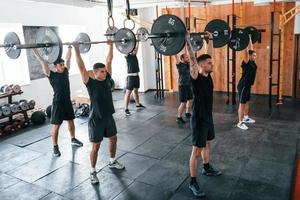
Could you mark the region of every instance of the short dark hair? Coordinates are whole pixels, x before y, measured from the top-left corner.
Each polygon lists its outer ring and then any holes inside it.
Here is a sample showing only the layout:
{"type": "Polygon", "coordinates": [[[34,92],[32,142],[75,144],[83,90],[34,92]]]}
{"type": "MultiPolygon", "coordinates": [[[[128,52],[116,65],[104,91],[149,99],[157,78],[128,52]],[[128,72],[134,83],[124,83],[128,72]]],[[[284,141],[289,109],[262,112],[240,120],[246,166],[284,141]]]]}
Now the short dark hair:
{"type": "Polygon", "coordinates": [[[257,53],[253,50],[248,50],[249,55],[251,55],[255,53],[257,53]]]}
{"type": "Polygon", "coordinates": [[[53,64],[55,65],[59,64],[63,62],[65,62],[62,58],[58,58],[53,64]]]}
{"type": "Polygon", "coordinates": [[[197,62],[199,63],[205,61],[207,59],[211,59],[212,58],[211,55],[207,54],[203,54],[197,57],[197,62]]]}
{"type": "Polygon", "coordinates": [[[101,68],[105,68],[105,65],[102,63],[95,63],[93,66],[93,70],[101,68]]]}

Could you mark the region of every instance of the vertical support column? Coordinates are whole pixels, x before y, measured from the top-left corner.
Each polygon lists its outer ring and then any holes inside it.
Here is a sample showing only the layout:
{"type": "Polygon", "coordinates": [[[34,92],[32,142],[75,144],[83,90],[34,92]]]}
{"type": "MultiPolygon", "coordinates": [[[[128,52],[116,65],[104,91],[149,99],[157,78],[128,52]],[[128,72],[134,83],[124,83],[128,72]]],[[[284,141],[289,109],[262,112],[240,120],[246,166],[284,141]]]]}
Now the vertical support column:
{"type": "Polygon", "coordinates": [[[285,7],[285,3],[286,2],[282,1],[281,6],[280,23],[280,63],[280,68],[279,73],[280,71],[279,80],[279,86],[278,84],[279,92],[278,100],[277,104],[279,105],[282,104],[282,100],[283,82],[283,76],[284,68],[283,70],[284,64],[284,36],[285,28],[284,21],[285,7]]]}
{"type": "MultiPolygon", "coordinates": [[[[230,88],[230,83],[229,79],[230,79],[229,73],[230,65],[230,50],[228,44],[227,47],[227,69],[226,73],[227,77],[227,89],[226,87],[227,92],[225,93],[227,93],[227,97],[226,104],[228,105],[230,101],[230,91],[228,90],[230,90],[229,86],[230,88]]],[[[231,16],[227,15],[227,22],[229,25],[230,21],[230,17],[231,16]]]]}
{"type": "Polygon", "coordinates": [[[273,50],[274,34],[274,12],[271,12],[271,22],[270,39],[270,49],[269,66],[269,96],[268,101],[269,109],[273,108],[272,107],[272,90],[273,82],[272,78],[273,70],[273,50]]]}
{"type": "MultiPolygon", "coordinates": [[[[236,103],[236,51],[232,50],[232,105],[235,105],[236,103]]],[[[236,28],[236,15],[233,15],[232,18],[232,27],[235,28],[236,28]]]]}
{"type": "Polygon", "coordinates": [[[162,54],[159,54],[160,68],[161,76],[160,74],[161,86],[161,96],[164,100],[164,78],[163,73],[162,58],[162,54]]]}

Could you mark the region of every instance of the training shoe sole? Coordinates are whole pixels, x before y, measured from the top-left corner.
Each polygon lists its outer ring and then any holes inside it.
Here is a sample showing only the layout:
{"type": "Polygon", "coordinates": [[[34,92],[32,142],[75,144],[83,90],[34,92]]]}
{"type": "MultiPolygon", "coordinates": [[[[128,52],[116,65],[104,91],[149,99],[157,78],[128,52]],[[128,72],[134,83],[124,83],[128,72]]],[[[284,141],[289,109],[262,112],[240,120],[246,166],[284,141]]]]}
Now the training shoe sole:
{"type": "Polygon", "coordinates": [[[84,144],[72,143],[70,144],[73,146],[82,147],[83,145],[84,144]]]}

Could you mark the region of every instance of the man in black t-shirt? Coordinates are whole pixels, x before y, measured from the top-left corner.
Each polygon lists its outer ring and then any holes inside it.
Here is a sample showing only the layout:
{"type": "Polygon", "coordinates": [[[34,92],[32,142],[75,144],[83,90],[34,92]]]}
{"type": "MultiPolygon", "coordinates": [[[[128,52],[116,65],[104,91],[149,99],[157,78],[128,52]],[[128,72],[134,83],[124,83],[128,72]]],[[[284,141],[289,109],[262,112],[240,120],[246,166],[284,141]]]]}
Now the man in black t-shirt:
{"type": "Polygon", "coordinates": [[[175,56],[176,60],[176,64],[178,72],[179,77],[178,80],[179,98],[180,104],[178,108],[178,112],[176,121],[179,123],[184,124],[185,122],[182,117],[185,110],[185,116],[188,120],[191,116],[190,109],[192,105],[193,94],[191,84],[192,86],[190,75],[189,59],[187,55],[185,53],[180,56],[177,55],[175,56]]]}
{"type": "Polygon", "coordinates": [[[127,74],[126,87],[126,91],[124,99],[125,105],[125,115],[129,116],[131,113],[128,108],[130,97],[131,96],[133,90],[133,97],[135,101],[136,107],[137,109],[145,108],[145,106],[144,106],[140,103],[138,90],[140,86],[140,82],[139,73],[140,72],[138,60],[136,55],[138,51],[139,46],[139,42],[138,42],[136,47],[135,47],[134,51],[125,56],[127,65],[127,74]]]}
{"type": "Polygon", "coordinates": [[[238,88],[239,100],[240,103],[238,112],[239,120],[237,127],[243,130],[247,130],[249,128],[244,124],[247,123],[255,123],[255,120],[249,117],[249,104],[251,93],[251,87],[254,83],[256,75],[257,66],[255,62],[256,58],[256,53],[253,49],[253,45],[251,40],[251,36],[249,34],[250,41],[249,46],[245,51],[245,58],[242,63],[241,68],[242,66],[242,76],[238,84],[238,88]]]}
{"type": "Polygon", "coordinates": [[[76,59],[81,75],[84,84],[86,85],[90,99],[91,104],[90,107],[90,113],[88,125],[89,138],[92,145],[92,150],[90,154],[91,169],[90,178],[92,184],[98,184],[99,182],[97,175],[96,169],[95,169],[98,156],[98,152],[102,141],[104,137],[110,138],[109,139],[110,161],[108,167],[114,169],[124,169],[125,167],[115,159],[117,144],[117,130],[113,114],[115,111],[113,103],[112,94],[112,84],[111,79],[112,69],[113,49],[112,42],[108,42],[109,46],[109,51],[108,55],[106,59],[106,66],[102,63],[95,63],[93,66],[93,72],[94,78],[90,77],[86,69],[83,61],[81,57],[79,49],[79,45],[74,45],[76,54],[76,59]]]}
{"type": "Polygon", "coordinates": [[[66,57],[66,65],[64,64],[64,60],[60,58],[53,63],[55,67],[55,71],[50,70],[48,63],[43,60],[34,48],[33,52],[35,56],[42,66],[44,74],[47,76],[52,87],[54,92],[51,111],[51,119],[52,129],[51,131],[53,147],[53,155],[57,157],[61,155],[58,145],[58,136],[60,127],[63,121],[67,120],[68,124],[68,128],[71,136],[71,144],[74,146],[83,146],[83,143],[76,139],[75,136],[74,113],[73,107],[71,102],[70,93],[69,74],[71,54],[71,47],[69,47],[66,57]]]}
{"type": "MultiPolygon", "coordinates": [[[[194,95],[193,108],[193,113],[191,121],[192,137],[192,141],[193,145],[192,152],[190,158],[190,174],[191,178],[190,181],[189,188],[195,196],[200,197],[205,197],[205,192],[201,191],[197,181],[198,162],[198,158],[202,157],[203,164],[202,173],[203,175],[212,176],[218,176],[222,174],[221,172],[213,168],[211,164],[209,163],[210,157],[209,151],[210,145],[215,136],[213,118],[212,114],[213,106],[213,82],[210,74],[212,71],[213,66],[212,59],[210,55],[212,52],[212,42],[209,42],[208,49],[208,54],[203,54],[196,59],[194,53],[191,48],[190,39],[187,35],[187,47],[190,60],[190,70],[191,76],[194,95]]],[[[211,34],[208,35],[212,38],[211,34]]]]}

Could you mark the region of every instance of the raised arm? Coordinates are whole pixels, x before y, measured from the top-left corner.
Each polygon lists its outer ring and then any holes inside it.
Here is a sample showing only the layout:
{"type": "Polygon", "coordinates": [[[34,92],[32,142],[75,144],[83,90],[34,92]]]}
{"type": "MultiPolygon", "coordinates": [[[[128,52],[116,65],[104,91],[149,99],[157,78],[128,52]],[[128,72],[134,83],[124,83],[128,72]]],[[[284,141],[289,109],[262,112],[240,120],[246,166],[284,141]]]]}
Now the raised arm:
{"type": "Polygon", "coordinates": [[[130,54],[137,55],[139,47],[139,42],[137,42],[136,46],[132,53],[130,54]]]}
{"type": "Polygon", "coordinates": [[[46,76],[49,77],[50,75],[50,69],[48,63],[43,60],[39,54],[38,54],[36,49],[32,49],[32,51],[34,55],[39,62],[42,66],[43,71],[46,76]]]}
{"type": "Polygon", "coordinates": [[[213,37],[212,33],[210,33],[208,32],[209,41],[207,45],[207,52],[206,53],[212,56],[213,48],[213,40],[212,42],[213,37]]]}
{"type": "Polygon", "coordinates": [[[249,50],[253,50],[253,45],[250,33],[249,36],[249,44],[247,48],[246,48],[244,52],[245,54],[244,62],[247,63],[248,63],[249,59],[249,50]]]}
{"type": "Polygon", "coordinates": [[[68,46],[68,50],[66,56],[66,67],[69,71],[70,67],[72,53],[72,46],[68,46]]]}
{"type": "Polygon", "coordinates": [[[179,64],[180,62],[180,57],[177,53],[175,56],[176,62],[176,64],[179,64]]]}
{"type": "Polygon", "coordinates": [[[190,62],[190,73],[193,80],[197,79],[199,71],[199,67],[194,53],[192,50],[189,35],[187,35],[187,50],[190,62]]]}
{"type": "Polygon", "coordinates": [[[85,65],[83,61],[80,53],[79,46],[78,44],[74,44],[73,47],[74,45],[76,60],[77,64],[79,68],[80,73],[82,78],[83,83],[86,84],[87,84],[87,83],[89,79],[89,75],[85,67],[85,65]]]}
{"type": "Polygon", "coordinates": [[[112,67],[113,51],[113,45],[112,41],[110,41],[107,43],[108,45],[109,50],[108,48],[108,54],[106,60],[106,69],[109,74],[112,75],[112,67]]]}

